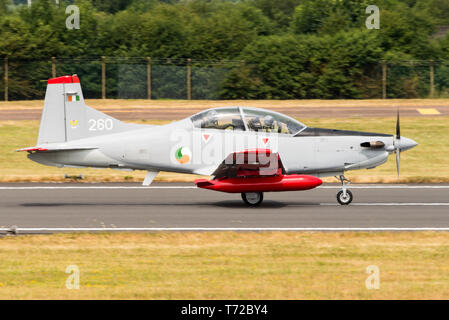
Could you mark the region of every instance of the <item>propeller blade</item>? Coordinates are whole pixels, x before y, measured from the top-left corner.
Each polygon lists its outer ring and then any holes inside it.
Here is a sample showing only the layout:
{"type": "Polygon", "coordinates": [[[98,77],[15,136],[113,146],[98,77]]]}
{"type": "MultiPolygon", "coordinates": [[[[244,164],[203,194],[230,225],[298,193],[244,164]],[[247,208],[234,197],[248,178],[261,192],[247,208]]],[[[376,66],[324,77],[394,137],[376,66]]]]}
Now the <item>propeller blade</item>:
{"type": "Polygon", "coordinates": [[[396,131],[396,139],[400,139],[400,123],[399,108],[397,111],[397,116],[396,131]]]}
{"type": "Polygon", "coordinates": [[[400,168],[400,150],[398,149],[396,149],[396,160],[397,174],[399,178],[400,168]]]}

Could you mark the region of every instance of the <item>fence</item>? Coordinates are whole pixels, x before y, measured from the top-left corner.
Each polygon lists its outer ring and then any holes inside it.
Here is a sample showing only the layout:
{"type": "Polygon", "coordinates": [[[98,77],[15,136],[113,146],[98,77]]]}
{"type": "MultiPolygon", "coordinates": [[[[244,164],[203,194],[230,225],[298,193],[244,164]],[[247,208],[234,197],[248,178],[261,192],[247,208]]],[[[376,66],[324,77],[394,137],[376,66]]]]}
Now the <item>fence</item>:
{"type": "Polygon", "coordinates": [[[449,61],[436,61],[430,60],[428,61],[406,61],[390,63],[386,62],[382,62],[382,98],[426,98],[449,97],[449,61]]]}
{"type": "Polygon", "coordinates": [[[109,98],[132,99],[219,99],[222,84],[230,70],[239,66],[242,61],[208,61],[189,59],[171,59],[131,58],[102,57],[98,59],[91,59],[57,58],[53,57],[45,61],[41,60],[18,60],[5,58],[3,66],[0,70],[0,95],[6,100],[44,99],[47,78],[71,74],[76,74],[81,78],[84,96],[91,99],[109,98]]]}
{"type": "MultiPolygon", "coordinates": [[[[47,78],[77,73],[82,82],[84,97],[92,99],[109,98],[132,99],[226,99],[222,87],[231,71],[242,67],[242,61],[209,61],[189,59],[168,59],[104,57],[88,59],[60,58],[53,57],[46,60],[20,60],[5,58],[0,69],[0,96],[6,100],[44,99],[47,78]]],[[[346,93],[342,96],[349,98],[408,98],[449,97],[449,61],[428,61],[381,62],[365,69],[362,75],[353,80],[357,93],[346,93]]],[[[335,99],[343,95],[336,90],[335,99]]],[[[297,98],[321,98],[319,97],[301,97],[297,98]]]]}

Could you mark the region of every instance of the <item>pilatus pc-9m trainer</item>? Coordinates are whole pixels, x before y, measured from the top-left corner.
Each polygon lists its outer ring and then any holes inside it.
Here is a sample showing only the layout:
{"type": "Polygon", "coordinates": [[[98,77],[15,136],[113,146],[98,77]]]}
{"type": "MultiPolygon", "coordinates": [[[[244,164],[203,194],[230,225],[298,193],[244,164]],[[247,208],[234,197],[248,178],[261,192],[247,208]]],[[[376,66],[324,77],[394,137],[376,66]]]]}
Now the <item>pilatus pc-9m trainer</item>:
{"type": "Polygon", "coordinates": [[[316,128],[311,128],[285,115],[267,110],[244,107],[225,107],[206,110],[188,118],[165,125],[141,125],[122,122],[85,105],[79,79],[74,75],[49,79],[44,104],[37,145],[19,150],[28,152],[28,158],[42,164],[60,167],[90,167],[129,170],[146,170],[147,174],[143,184],[148,186],[160,171],[210,175],[212,179],[196,179],[195,184],[201,188],[231,193],[240,193],[245,203],[252,206],[259,205],[263,200],[263,192],[306,190],[319,186],[322,182],[320,177],[335,176],[340,179],[343,188],[336,194],[339,204],[346,205],[352,201],[353,195],[348,189],[344,173],[350,170],[374,168],[386,162],[389,154],[396,153],[398,175],[400,153],[417,145],[416,141],[400,136],[399,113],[397,118],[396,135],[387,134],[316,128]]]}

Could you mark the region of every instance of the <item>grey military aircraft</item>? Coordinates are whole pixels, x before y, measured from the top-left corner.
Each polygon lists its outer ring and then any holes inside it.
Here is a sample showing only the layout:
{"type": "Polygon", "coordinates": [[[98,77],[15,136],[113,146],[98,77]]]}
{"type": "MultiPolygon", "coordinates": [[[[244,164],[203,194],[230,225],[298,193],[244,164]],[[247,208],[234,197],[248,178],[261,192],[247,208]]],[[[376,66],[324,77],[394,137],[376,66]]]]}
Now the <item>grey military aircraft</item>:
{"type": "Polygon", "coordinates": [[[85,105],[79,78],[74,75],[49,79],[45,99],[38,138],[36,146],[17,150],[29,152],[28,158],[41,164],[59,167],[82,167],[111,168],[121,170],[147,170],[143,185],[149,185],[160,171],[208,175],[213,179],[198,179],[194,181],[199,188],[232,193],[240,193],[244,202],[250,206],[256,206],[263,202],[263,192],[306,190],[316,187],[322,183],[320,177],[335,176],[340,179],[342,187],[337,194],[337,201],[343,205],[349,204],[354,197],[347,187],[349,182],[343,174],[350,170],[374,168],[386,162],[390,154],[396,153],[397,171],[399,176],[400,152],[413,148],[418,143],[400,135],[399,112],[397,118],[396,135],[376,133],[316,128],[309,127],[286,115],[263,109],[244,107],[226,107],[209,109],[182,120],[163,125],[148,125],[125,123],[85,105]]]}

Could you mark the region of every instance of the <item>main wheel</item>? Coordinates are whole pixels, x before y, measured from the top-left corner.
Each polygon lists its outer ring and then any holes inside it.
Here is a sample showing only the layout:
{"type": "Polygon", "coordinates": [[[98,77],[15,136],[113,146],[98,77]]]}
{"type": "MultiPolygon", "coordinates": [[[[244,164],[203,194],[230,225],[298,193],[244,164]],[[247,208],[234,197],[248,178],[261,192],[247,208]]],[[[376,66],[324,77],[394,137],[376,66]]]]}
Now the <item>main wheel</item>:
{"type": "Polygon", "coordinates": [[[263,193],[261,192],[247,192],[241,194],[243,200],[247,205],[252,206],[257,206],[261,204],[263,200],[263,193]]]}
{"type": "Polygon", "coordinates": [[[346,190],[346,197],[344,194],[342,190],[337,193],[337,201],[342,205],[347,205],[351,203],[353,199],[353,196],[351,191],[350,190],[346,190]]]}

